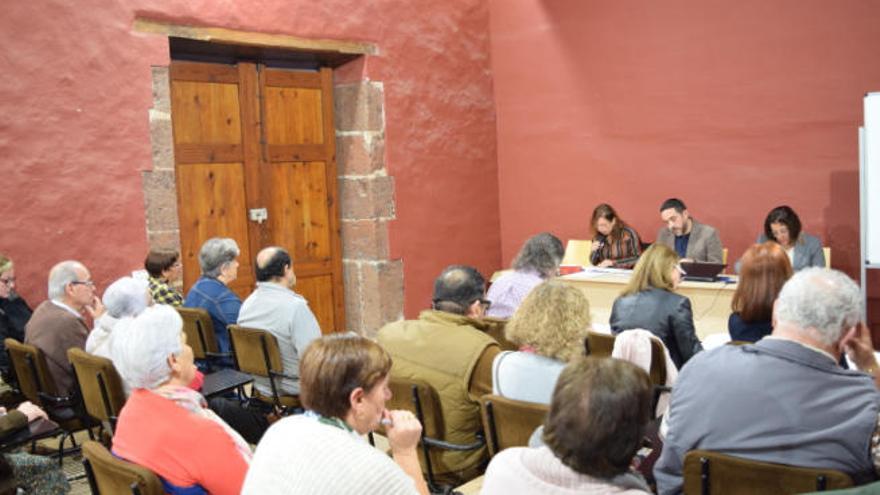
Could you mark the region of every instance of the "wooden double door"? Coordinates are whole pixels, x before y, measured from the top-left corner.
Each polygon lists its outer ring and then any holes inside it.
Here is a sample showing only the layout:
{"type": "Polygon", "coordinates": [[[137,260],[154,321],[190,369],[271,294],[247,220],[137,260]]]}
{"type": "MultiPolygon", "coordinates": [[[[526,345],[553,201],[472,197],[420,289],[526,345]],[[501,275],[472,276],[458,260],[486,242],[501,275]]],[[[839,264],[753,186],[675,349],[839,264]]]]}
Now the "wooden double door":
{"type": "Polygon", "coordinates": [[[171,95],[180,236],[185,291],[199,278],[198,252],[203,242],[212,237],[230,237],[236,240],[241,251],[238,279],[229,285],[243,300],[255,287],[254,255],[265,246],[279,245],[291,252],[297,276],[296,291],[307,299],[324,333],[345,330],[338,210],[331,69],[312,71],[270,68],[257,63],[217,64],[175,61],[171,65],[171,95]]]}

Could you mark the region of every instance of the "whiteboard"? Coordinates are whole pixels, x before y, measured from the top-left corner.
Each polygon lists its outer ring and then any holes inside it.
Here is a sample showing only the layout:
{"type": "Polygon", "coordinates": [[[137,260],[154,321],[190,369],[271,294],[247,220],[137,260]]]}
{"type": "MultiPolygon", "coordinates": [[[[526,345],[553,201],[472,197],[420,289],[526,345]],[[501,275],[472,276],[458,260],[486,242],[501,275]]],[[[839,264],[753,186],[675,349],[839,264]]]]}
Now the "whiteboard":
{"type": "Polygon", "coordinates": [[[880,267],[880,92],[866,94],[864,101],[864,118],[863,147],[862,175],[863,179],[861,193],[862,202],[864,251],[864,257],[863,261],[866,265],[880,267]]]}

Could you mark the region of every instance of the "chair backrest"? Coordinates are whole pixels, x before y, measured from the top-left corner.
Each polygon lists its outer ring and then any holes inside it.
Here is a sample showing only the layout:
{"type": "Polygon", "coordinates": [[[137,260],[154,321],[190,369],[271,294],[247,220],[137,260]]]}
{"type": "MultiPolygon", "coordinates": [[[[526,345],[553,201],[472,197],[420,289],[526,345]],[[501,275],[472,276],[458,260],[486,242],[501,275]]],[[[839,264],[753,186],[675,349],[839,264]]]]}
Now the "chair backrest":
{"type": "Polygon", "coordinates": [[[386,408],[390,410],[396,409],[409,410],[422,419],[424,436],[440,439],[444,438],[445,430],[439,395],[431,385],[421,380],[409,380],[391,376],[389,380],[389,387],[392,393],[392,398],[386,402],[386,408]]]}
{"type": "Polygon", "coordinates": [[[488,394],[480,398],[483,426],[486,433],[490,456],[494,456],[498,452],[508,447],[526,446],[534,430],[543,423],[549,410],[549,405],[508,399],[501,396],[488,394]]]}
{"type": "Polygon", "coordinates": [[[82,446],[83,460],[93,493],[100,494],[114,494],[137,493],[144,495],[161,495],[165,493],[161,481],[158,476],[148,469],[115,457],[100,443],[93,441],[86,441],[82,446]]]}
{"type": "Polygon", "coordinates": [[[187,336],[187,342],[193,350],[194,358],[198,360],[207,359],[207,352],[217,353],[219,349],[217,344],[212,321],[208,311],[202,308],[194,308],[178,307],[176,308],[183,320],[183,329],[187,336]]]}
{"type": "Polygon", "coordinates": [[[846,474],[836,470],[805,468],[750,460],[708,451],[695,450],[687,453],[684,460],[684,493],[688,495],[729,494],[733,495],[746,494],[790,494],[841,488],[853,486],[853,480],[846,474]]]}
{"type": "MultiPolygon", "coordinates": [[[[727,265],[728,255],[729,251],[728,248],[723,248],[722,251],[722,264],[727,265]]],[[[725,265],[725,272],[727,267],[725,265]]]]}
{"type": "Polygon", "coordinates": [[[263,377],[270,378],[270,372],[283,373],[283,365],[276,337],[267,331],[258,329],[244,327],[237,325],[229,325],[228,329],[237,367],[242,372],[263,377]]]}
{"type": "Polygon", "coordinates": [[[825,267],[827,268],[831,268],[831,248],[829,247],[823,247],[823,252],[825,260],[825,267]]]}
{"type": "Polygon", "coordinates": [[[32,345],[23,343],[8,337],[4,342],[22,394],[32,403],[41,405],[40,392],[52,395],[57,395],[57,390],[52,376],[49,371],[45,356],[40,349],[32,345]]]}
{"type": "Polygon", "coordinates": [[[90,354],[79,348],[70,348],[67,353],[68,357],[74,368],[87,413],[97,420],[114,423],[126,400],[122,380],[110,359],[90,354]]]}
{"type": "Polygon", "coordinates": [[[563,259],[560,264],[563,265],[570,265],[587,266],[591,265],[590,258],[592,244],[592,240],[583,240],[569,239],[567,242],[566,248],[563,259]]]}
{"type": "MultiPolygon", "coordinates": [[[[651,338],[651,365],[649,373],[651,380],[654,385],[665,386],[667,376],[665,356],[665,350],[661,341],[651,338]]],[[[613,335],[589,331],[585,343],[585,354],[599,357],[611,357],[616,337],[613,335]]]]}

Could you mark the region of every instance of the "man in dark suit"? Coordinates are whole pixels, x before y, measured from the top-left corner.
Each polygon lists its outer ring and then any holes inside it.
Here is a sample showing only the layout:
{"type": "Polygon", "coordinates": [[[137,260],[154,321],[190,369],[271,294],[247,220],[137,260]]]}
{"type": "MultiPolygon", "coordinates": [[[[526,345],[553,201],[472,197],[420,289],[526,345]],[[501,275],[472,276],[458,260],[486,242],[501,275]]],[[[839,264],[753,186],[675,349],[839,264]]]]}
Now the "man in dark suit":
{"type": "Polygon", "coordinates": [[[716,229],[711,226],[697,222],[689,213],[686,206],[680,199],[670,198],[663,202],[660,208],[661,219],[667,225],[657,233],[656,243],[664,244],[675,250],[683,261],[723,263],[723,248],[716,229]]]}
{"type": "Polygon", "coordinates": [[[78,261],[64,261],[57,264],[50,270],[48,282],[48,293],[49,299],[38,306],[25,328],[25,343],[33,345],[43,351],[58,394],[69,395],[75,391],[75,382],[73,369],[67,357],[67,350],[74,347],[84,348],[89,329],[83,319],[84,313],[96,318],[103,313],[103,307],[96,294],[95,287],[87,268],[78,261]]]}

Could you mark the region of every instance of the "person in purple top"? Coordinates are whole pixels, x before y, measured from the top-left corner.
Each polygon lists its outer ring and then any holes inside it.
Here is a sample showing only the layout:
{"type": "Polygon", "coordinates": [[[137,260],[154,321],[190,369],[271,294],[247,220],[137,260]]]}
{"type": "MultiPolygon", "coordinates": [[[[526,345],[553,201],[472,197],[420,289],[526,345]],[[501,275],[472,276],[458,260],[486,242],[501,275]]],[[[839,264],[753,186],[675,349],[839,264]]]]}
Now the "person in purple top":
{"type": "Polygon", "coordinates": [[[199,261],[202,274],[198,281],[191,287],[184,302],[183,307],[201,308],[206,309],[212,320],[217,341],[220,352],[230,352],[231,348],[226,325],[237,323],[242,302],[239,297],[228,288],[228,284],[237,278],[239,263],[237,259],[240,251],[234,239],[228,238],[211,238],[202,245],[199,255],[199,261]]]}
{"type": "Polygon", "coordinates": [[[558,269],[564,255],[564,248],[562,243],[555,235],[546,232],[535,235],[527,240],[512,263],[512,271],[505,274],[492,283],[486,297],[492,303],[486,316],[505,319],[511,317],[521,303],[533,288],[545,280],[558,275],[558,269]]]}

